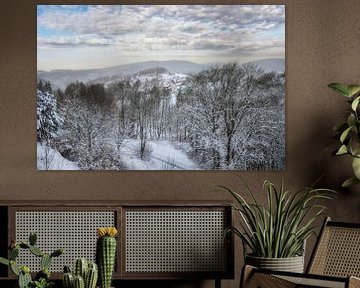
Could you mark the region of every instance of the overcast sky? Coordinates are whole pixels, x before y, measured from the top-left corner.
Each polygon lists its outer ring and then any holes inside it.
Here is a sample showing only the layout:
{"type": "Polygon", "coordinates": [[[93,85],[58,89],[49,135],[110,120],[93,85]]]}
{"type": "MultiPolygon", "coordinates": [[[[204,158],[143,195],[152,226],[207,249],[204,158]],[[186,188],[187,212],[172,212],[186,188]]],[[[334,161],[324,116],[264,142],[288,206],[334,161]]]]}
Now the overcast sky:
{"type": "Polygon", "coordinates": [[[224,5],[216,6],[192,5],[188,6],[180,5],[143,6],[135,5],[114,6],[82,5],[37,5],[37,57],[38,70],[100,68],[135,62],[154,60],[186,60],[198,63],[219,63],[233,61],[241,63],[258,59],[269,58],[285,58],[285,5],[224,5]]]}

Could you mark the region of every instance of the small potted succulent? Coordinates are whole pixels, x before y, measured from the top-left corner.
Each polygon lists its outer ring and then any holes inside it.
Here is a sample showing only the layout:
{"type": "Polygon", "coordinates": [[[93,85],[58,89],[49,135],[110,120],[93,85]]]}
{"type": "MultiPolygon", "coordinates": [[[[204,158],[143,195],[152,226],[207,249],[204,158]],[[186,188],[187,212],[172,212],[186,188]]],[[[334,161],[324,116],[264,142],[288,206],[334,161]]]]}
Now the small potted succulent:
{"type": "Polygon", "coordinates": [[[354,176],[350,178],[343,182],[342,187],[348,187],[354,184],[360,183],[360,109],[359,105],[360,99],[360,85],[346,85],[339,83],[332,83],[327,86],[332,89],[342,96],[346,97],[347,102],[351,105],[350,109],[347,113],[347,117],[346,122],[342,123],[333,128],[337,132],[337,137],[339,140],[339,145],[333,155],[350,155],[352,158],[352,165],[354,176]]]}
{"type": "Polygon", "coordinates": [[[58,249],[50,253],[46,253],[41,250],[36,244],[37,240],[37,235],[34,233],[30,233],[29,239],[29,243],[19,242],[20,243],[13,242],[10,247],[8,253],[8,259],[0,257],[0,263],[6,265],[10,266],[11,271],[18,277],[18,288],[49,288],[55,285],[50,279],[50,266],[54,257],[57,257],[63,254],[63,249],[58,249]],[[19,254],[20,249],[27,250],[34,255],[40,258],[40,264],[41,270],[36,274],[33,280],[30,273],[30,269],[27,265],[19,266],[16,261],[19,254]]]}
{"type": "Polygon", "coordinates": [[[63,279],[63,288],[95,288],[97,283],[98,275],[98,268],[96,263],[90,262],[85,258],[77,258],[74,264],[73,272],[69,266],[64,266],[64,271],[62,279],[63,279]]]}
{"type": "Polygon", "coordinates": [[[239,226],[228,227],[226,233],[231,232],[240,237],[244,246],[248,249],[244,249],[245,264],[261,268],[302,273],[304,268],[304,248],[305,242],[314,232],[316,220],[324,213],[326,207],[319,205],[318,200],[325,199],[331,199],[331,196],[334,191],[326,189],[322,189],[306,188],[294,193],[285,190],[283,184],[278,189],[274,184],[267,180],[263,183],[267,196],[267,201],[266,205],[260,204],[256,199],[254,194],[242,179],[241,179],[245,187],[245,193],[250,197],[251,201],[246,201],[244,197],[238,193],[224,186],[220,186],[222,190],[229,192],[234,198],[236,203],[232,206],[238,213],[240,217],[239,226]],[[250,253],[246,253],[249,249],[250,253]]]}

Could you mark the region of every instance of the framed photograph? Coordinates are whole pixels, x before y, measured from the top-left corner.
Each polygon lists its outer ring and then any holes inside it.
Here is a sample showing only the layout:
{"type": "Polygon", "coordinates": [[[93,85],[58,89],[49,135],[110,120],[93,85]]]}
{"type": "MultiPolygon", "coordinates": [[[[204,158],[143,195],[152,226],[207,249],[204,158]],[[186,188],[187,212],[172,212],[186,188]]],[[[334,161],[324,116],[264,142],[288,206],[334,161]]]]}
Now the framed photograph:
{"type": "Polygon", "coordinates": [[[285,5],[37,5],[37,170],[285,170],[285,5]]]}

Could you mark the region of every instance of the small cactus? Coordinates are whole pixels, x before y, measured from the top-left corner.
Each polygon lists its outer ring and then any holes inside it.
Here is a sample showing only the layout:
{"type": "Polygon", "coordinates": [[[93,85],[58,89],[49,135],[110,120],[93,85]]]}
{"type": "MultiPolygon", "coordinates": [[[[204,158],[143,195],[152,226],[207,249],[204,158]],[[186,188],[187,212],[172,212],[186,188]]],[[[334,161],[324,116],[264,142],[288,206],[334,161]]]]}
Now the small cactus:
{"type": "Polygon", "coordinates": [[[44,253],[37,247],[35,246],[30,246],[29,249],[30,252],[34,255],[38,257],[42,257],[44,253]]]}
{"type": "Polygon", "coordinates": [[[43,287],[43,285],[49,285],[53,282],[50,282],[50,273],[49,268],[53,257],[59,256],[64,253],[63,249],[59,249],[50,254],[45,253],[38,248],[36,244],[37,237],[35,233],[30,233],[29,240],[29,244],[23,242],[17,243],[12,239],[8,252],[8,259],[0,257],[0,263],[6,265],[10,266],[10,268],[15,275],[18,276],[18,284],[19,288],[39,287],[43,287]],[[41,270],[35,275],[35,281],[33,281],[30,274],[30,270],[28,266],[22,266],[21,268],[17,265],[16,260],[19,254],[20,249],[30,250],[28,251],[37,257],[41,257],[41,264],[40,262],[41,270]]]}
{"type": "Polygon", "coordinates": [[[85,279],[86,273],[88,266],[88,262],[86,258],[78,258],[75,262],[74,270],[74,274],[77,276],[81,276],[84,280],[85,279]]]}
{"type": "Polygon", "coordinates": [[[15,247],[9,250],[8,253],[9,260],[13,260],[15,261],[19,254],[19,246],[15,246],[15,247]]]}
{"type": "Polygon", "coordinates": [[[84,280],[82,276],[77,275],[77,276],[74,277],[73,285],[75,285],[72,287],[77,288],[85,288],[85,285],[84,280]]]}
{"type": "Polygon", "coordinates": [[[30,271],[28,267],[26,266],[25,266],[21,268],[21,272],[20,272],[18,280],[18,284],[19,288],[28,288],[31,283],[32,283],[32,279],[30,273],[29,273],[30,271]]]}
{"type": "Polygon", "coordinates": [[[49,269],[52,261],[52,258],[50,254],[44,253],[41,258],[41,264],[40,262],[41,269],[49,269]]]}
{"type": "Polygon", "coordinates": [[[111,286],[112,276],[114,269],[116,254],[116,241],[117,231],[115,227],[109,227],[103,228],[97,228],[97,235],[100,237],[97,239],[96,254],[96,259],[99,270],[99,282],[101,288],[110,288],[111,286]]]}
{"type": "Polygon", "coordinates": [[[98,267],[96,263],[89,263],[87,273],[86,271],[85,284],[85,288],[95,288],[96,286],[97,281],[98,277],[98,267]]]}
{"type": "Polygon", "coordinates": [[[37,241],[37,237],[36,233],[32,232],[31,232],[29,236],[29,243],[31,246],[35,246],[37,241]]]}
{"type": "Polygon", "coordinates": [[[87,264],[88,262],[86,258],[77,258],[74,264],[74,271],[72,274],[69,266],[64,266],[63,280],[63,284],[64,288],[78,288],[74,285],[78,285],[81,288],[84,284],[83,288],[95,288],[97,283],[98,275],[98,269],[96,263],[91,263],[87,264]]]}

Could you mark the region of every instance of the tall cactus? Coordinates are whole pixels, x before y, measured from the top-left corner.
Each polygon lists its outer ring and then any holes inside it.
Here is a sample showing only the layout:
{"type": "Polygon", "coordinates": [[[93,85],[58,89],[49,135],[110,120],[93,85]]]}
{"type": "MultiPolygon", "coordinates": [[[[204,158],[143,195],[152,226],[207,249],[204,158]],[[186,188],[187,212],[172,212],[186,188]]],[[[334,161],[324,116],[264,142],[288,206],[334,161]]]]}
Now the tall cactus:
{"type": "Polygon", "coordinates": [[[97,234],[99,238],[97,240],[96,255],[96,259],[99,271],[99,283],[100,288],[110,288],[111,286],[112,276],[114,269],[116,254],[116,237],[118,232],[115,227],[109,227],[103,228],[97,228],[97,234]]]}

